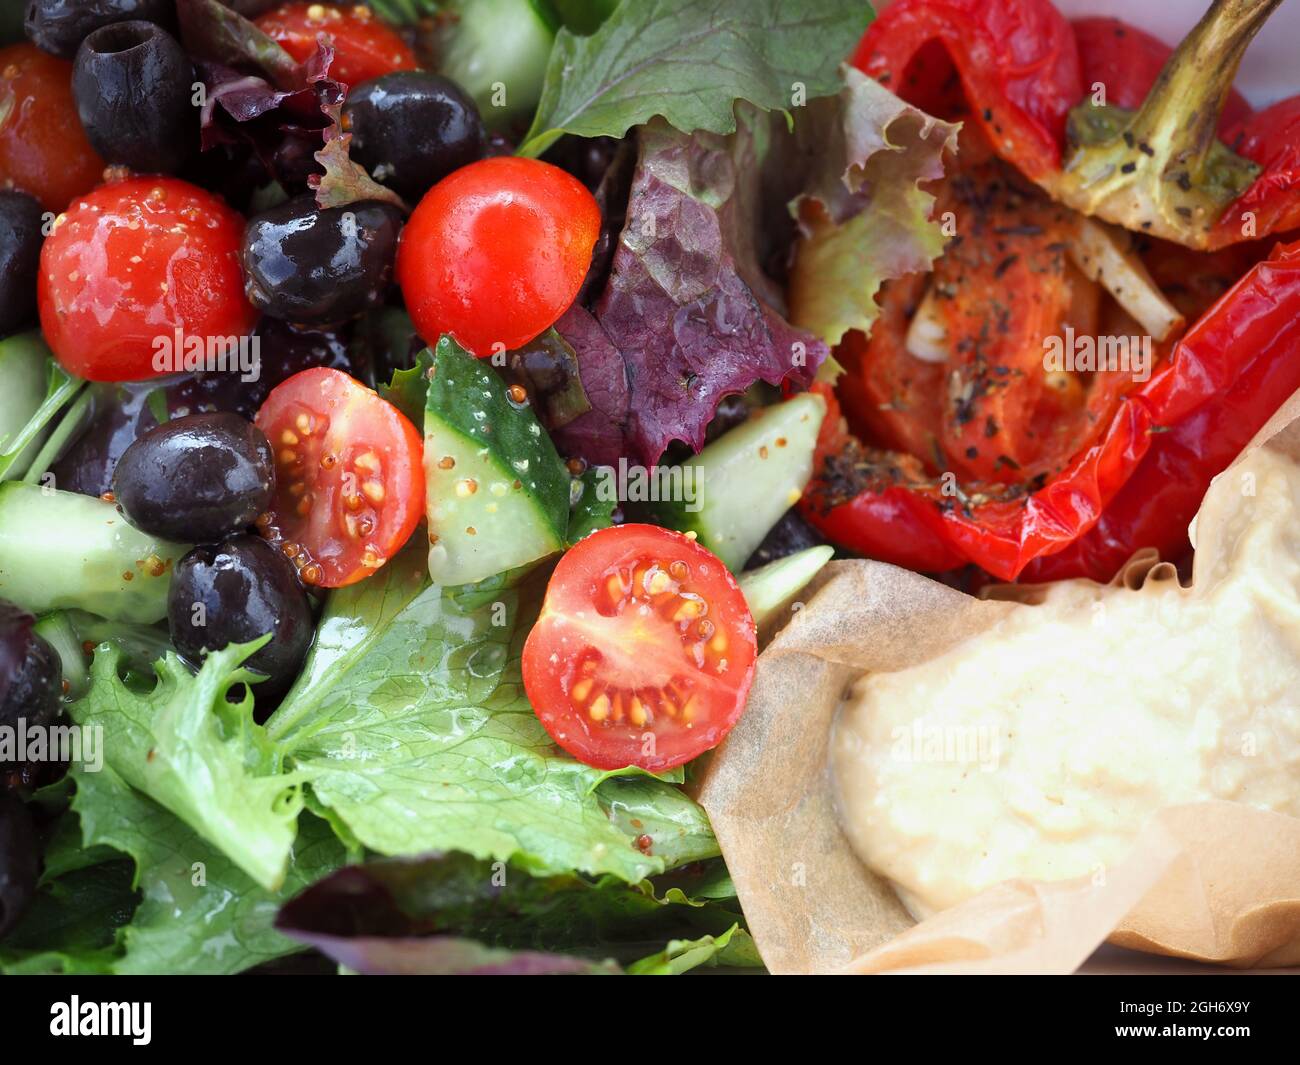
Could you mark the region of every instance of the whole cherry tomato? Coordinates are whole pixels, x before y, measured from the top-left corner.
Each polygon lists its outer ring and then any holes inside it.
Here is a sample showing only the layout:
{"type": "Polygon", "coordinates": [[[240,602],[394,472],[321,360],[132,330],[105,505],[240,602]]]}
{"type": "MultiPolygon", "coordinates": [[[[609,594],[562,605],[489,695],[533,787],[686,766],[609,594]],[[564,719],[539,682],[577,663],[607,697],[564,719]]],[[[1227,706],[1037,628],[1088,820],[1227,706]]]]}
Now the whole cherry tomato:
{"type": "Polygon", "coordinates": [[[101,180],[105,164],[90,145],[79,120],[71,89],[72,63],[44,53],[29,43],[0,49],[0,187],[21,189],[35,197],[50,211],[62,211],[74,197],[91,189],[101,180]]]}
{"type": "Polygon", "coordinates": [[[297,60],[302,63],[316,53],[318,35],[326,34],[334,50],[334,60],[329,73],[339,81],[352,85],[398,70],[414,69],[419,65],[414,52],[404,40],[363,5],[345,6],[317,3],[289,3],[262,15],[255,24],[297,60]]]}
{"type": "Polygon", "coordinates": [[[573,176],[550,164],[526,158],[494,157],[470,164],[444,178],[425,195],[403,231],[397,259],[397,277],[409,311],[421,336],[431,343],[446,332],[479,357],[521,346],[554,324],[575,299],[589,267],[601,222],[600,209],[591,193],[573,176]]]}
{"type": "Polygon", "coordinates": [[[137,177],[105,185],[77,200],[55,225],[42,250],[38,282],[38,299],[42,331],[57,359],[69,372],[95,381],[143,380],[175,370],[177,347],[202,337],[205,345],[248,334],[257,315],[246,299],[238,256],[245,220],[213,194],[181,180],[161,177],[137,177]]]}

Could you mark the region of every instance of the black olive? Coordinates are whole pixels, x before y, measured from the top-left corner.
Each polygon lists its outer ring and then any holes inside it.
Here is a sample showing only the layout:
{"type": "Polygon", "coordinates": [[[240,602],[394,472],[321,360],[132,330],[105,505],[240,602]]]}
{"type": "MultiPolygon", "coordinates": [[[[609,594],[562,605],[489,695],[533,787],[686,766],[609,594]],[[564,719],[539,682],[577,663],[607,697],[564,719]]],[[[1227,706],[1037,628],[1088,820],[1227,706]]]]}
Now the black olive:
{"type": "Polygon", "coordinates": [[[171,420],[148,431],[128,447],[118,460],[111,487],[118,508],[133,526],[153,535],[189,543],[214,541],[248,527],[269,506],[274,488],[273,455],[266,437],[255,425],[234,413],[201,413],[171,420]]]}
{"type": "Polygon", "coordinates": [[[148,399],[157,386],[156,382],[151,384],[127,383],[97,383],[90,385],[91,407],[83,427],[50,470],[58,489],[93,496],[101,496],[110,490],[113,472],[121,456],[132,443],[157,423],[148,399]]]}
{"type": "Polygon", "coordinates": [[[827,543],[819,533],[793,508],[784,514],[774,527],[770,530],[745,564],[745,569],[753,569],[809,548],[827,543]]]}
{"type": "Polygon", "coordinates": [[[33,197],[19,191],[1,190],[0,195],[0,336],[6,335],[33,320],[36,313],[37,268],[43,239],[44,208],[33,197]]]}
{"type": "Polygon", "coordinates": [[[351,133],[350,155],[368,169],[374,178],[414,201],[449,173],[483,157],[486,141],[484,128],[475,103],[450,79],[423,71],[400,71],[360,83],[349,92],[343,111],[344,125],[351,133]]]}
{"type": "MultiPolygon", "coordinates": [[[[274,318],[263,318],[256,329],[259,375],[255,381],[243,381],[240,374],[213,371],[181,375],[168,382],[92,384],[92,409],[84,428],[51,468],[58,489],[99,497],[111,489],[113,473],[123,453],[136,440],[158,424],[151,408],[161,388],[170,418],[217,411],[233,412],[251,421],[273,387],[305,368],[327,366],[371,382],[366,349],[360,346],[350,349],[348,332],[299,326],[274,318]]],[[[391,369],[381,368],[384,381],[391,377],[391,369]]]]}
{"type": "Polygon", "coordinates": [[[233,411],[251,420],[272,389],[292,375],[305,369],[321,366],[337,369],[359,378],[366,377],[365,350],[349,351],[349,337],[343,332],[299,326],[276,318],[264,317],[253,334],[257,345],[259,374],[256,380],[244,382],[238,374],[205,372],[188,375],[166,388],[167,405],[172,417],[213,410],[233,411]]]}
{"type": "Polygon", "coordinates": [[[40,855],[36,832],[26,808],[16,797],[5,792],[0,792],[0,939],[15,926],[34,895],[40,870],[40,855]]]}
{"type": "Polygon", "coordinates": [[[320,325],[343,322],[383,302],[390,281],[402,219],[401,212],[391,205],[370,201],[319,211],[310,195],[294,199],[250,219],[245,232],[242,253],[247,295],[252,303],[266,315],[295,322],[320,325]]]}
{"type": "Polygon", "coordinates": [[[107,161],[144,172],[176,173],[197,152],[199,141],[199,112],[192,102],[194,69],[177,40],[152,22],[134,21],[108,25],[86,36],[77,53],[71,82],[80,120],[92,147],[107,161]]]}
{"type": "Polygon", "coordinates": [[[28,38],[44,51],[68,59],[73,58],[83,40],[96,29],[115,23],[136,20],[150,21],[169,28],[175,25],[175,0],[30,0],[25,19],[25,31],[28,38]]]}
{"type": "Polygon", "coordinates": [[[62,663],[52,646],[34,630],[35,616],[6,600],[0,600],[0,726],[16,727],[20,718],[25,720],[27,727],[44,727],[53,723],[60,713],[62,689],[62,663]]]}
{"type": "Polygon", "coordinates": [[[264,706],[284,693],[299,673],[314,631],[310,604],[291,562],[265,540],[253,535],[240,535],[216,545],[197,546],[177,563],[169,591],[168,616],[171,639],[178,652],[197,666],[206,650],[217,650],[271,633],[273,638],[247,661],[248,668],[267,675],[268,679],[254,688],[258,704],[264,706]]]}

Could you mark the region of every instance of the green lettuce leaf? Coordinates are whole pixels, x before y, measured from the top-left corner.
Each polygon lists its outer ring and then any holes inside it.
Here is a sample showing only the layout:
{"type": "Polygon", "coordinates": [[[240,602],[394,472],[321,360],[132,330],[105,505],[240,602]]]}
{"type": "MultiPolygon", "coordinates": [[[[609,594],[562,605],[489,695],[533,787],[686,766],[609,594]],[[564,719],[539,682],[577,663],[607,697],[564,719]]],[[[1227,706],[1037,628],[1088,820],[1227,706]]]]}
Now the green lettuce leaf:
{"type": "Polygon", "coordinates": [[[277,932],[273,926],[278,907],[290,896],[342,866],[350,856],[323,820],[304,814],[281,892],[266,892],[191,828],[127,784],[109,768],[92,773],[74,765],[70,775],[77,782],[70,810],[61,816],[46,850],[43,877],[33,904],[0,949],[0,972],[22,973],[217,975],[235,973],[304,949],[300,943],[277,932]]]}
{"type": "Polygon", "coordinates": [[[265,639],[231,647],[208,655],[196,676],[172,652],[155,664],[157,684],[145,694],[131,690],[118,676],[122,651],[111,644],[98,648],[91,671],[91,688],[68,711],[79,726],[103,728],[105,763],[126,782],[165,807],[220,850],[260,886],[275,891],[284,880],[302,801],[299,778],[283,773],[278,753],[252,718],[252,695],[246,691],[240,704],[227,701],[227,692],[253,676],[240,668],[242,663],[265,639]]]}
{"type": "Polygon", "coordinates": [[[813,162],[805,192],[790,207],[802,229],[788,285],[791,322],[835,346],[849,329],[867,331],[880,310],[874,298],[884,281],[929,269],[946,242],[940,225],[930,219],[935,199],[921,184],[942,177],[944,149],[955,149],[957,127],[934,119],[900,100],[874,80],[846,66],[844,89],[836,98],[815,101],[796,117],[793,135],[802,157],[813,162]]]}
{"type": "Polygon", "coordinates": [[[10,975],[59,973],[78,974],[110,973],[121,952],[119,941],[120,929],[129,922],[139,897],[133,887],[134,869],[130,861],[103,847],[83,849],[75,816],[62,817],[45,855],[45,868],[36,894],[21,920],[0,945],[0,972],[10,975]]]}
{"type": "Polygon", "coordinates": [[[702,965],[735,968],[759,968],[762,963],[752,937],[738,924],[718,936],[708,935],[691,940],[672,940],[664,950],[633,963],[625,970],[631,975],[680,975],[702,965]]]}
{"type": "Polygon", "coordinates": [[[77,787],[73,802],[86,847],[110,847],[134,860],[141,902],[121,934],[121,954],[110,966],[115,973],[232,974],[303,948],[273,929],[277,908],[286,899],[344,864],[347,853],[325,822],[307,813],[302,817],[282,887],[276,894],[265,890],[189,826],[128,785],[110,768],[95,774],[74,769],[77,787]]]}
{"type": "Polygon", "coordinates": [[[448,593],[428,582],[420,536],[372,579],[332,594],[302,676],[268,723],[268,734],[298,771],[309,777],[312,797],[368,848],[386,856],[455,850],[486,860],[508,860],[537,875],[583,871],[635,882],[668,868],[671,860],[658,854],[657,830],[672,834],[665,853],[710,856],[718,851],[702,810],[668,782],[637,780],[636,806],[645,816],[639,829],[610,809],[628,782],[609,779],[558,750],[537,720],[522,690],[518,655],[537,604],[538,582],[448,593]]]}
{"type": "Polygon", "coordinates": [[[839,88],[838,64],[854,47],[873,15],[870,5],[862,0],[714,0],[706,5],[693,0],[639,0],[620,4],[593,34],[585,37],[561,28],[552,50],[537,112],[519,153],[537,157],[565,132],[585,137],[620,136],[658,115],[683,132],[703,130],[726,134],[735,131],[734,104],[743,99],[765,110],[790,110],[805,99],[834,94],[839,88]]]}

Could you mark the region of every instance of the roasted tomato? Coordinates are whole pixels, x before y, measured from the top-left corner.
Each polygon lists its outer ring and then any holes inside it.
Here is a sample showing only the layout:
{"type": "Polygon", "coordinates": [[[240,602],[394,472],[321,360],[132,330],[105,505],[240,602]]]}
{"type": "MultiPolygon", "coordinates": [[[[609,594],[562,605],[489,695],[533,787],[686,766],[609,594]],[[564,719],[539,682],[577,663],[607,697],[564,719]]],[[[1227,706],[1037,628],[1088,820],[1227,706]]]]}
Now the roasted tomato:
{"type": "Polygon", "coordinates": [[[415,69],[418,65],[414,52],[404,40],[363,5],[344,6],[318,3],[290,3],[275,9],[259,17],[255,24],[299,62],[304,62],[316,53],[318,35],[325,35],[334,49],[334,60],[329,73],[349,86],[398,70],[415,69]]]}
{"type": "Polygon", "coordinates": [[[336,588],[363,580],[387,562],[410,537],[425,510],[421,435],[398,409],[342,371],[319,367],[299,372],[273,389],[254,420],[270,441],[275,455],[276,491],[270,511],[258,519],[257,528],[293,561],[305,583],[336,588]]]}
{"type": "Polygon", "coordinates": [[[444,178],[425,195],[403,231],[397,259],[397,275],[407,307],[421,336],[432,344],[446,332],[480,358],[521,346],[554,324],[575,299],[586,275],[601,223],[600,209],[591,193],[575,178],[555,166],[528,158],[496,157],[470,164],[444,178]]]}
{"type": "Polygon", "coordinates": [[[58,221],[42,248],[37,296],[43,333],[59,362],[72,373],[96,381],[144,380],[171,371],[175,363],[159,356],[176,354],[176,338],[224,342],[247,334],[257,316],[246,299],[238,256],[244,225],[242,217],[209,192],[174,178],[138,177],[103,186],[81,198],[58,221]]]}
{"type": "Polygon", "coordinates": [[[560,746],[586,764],[607,770],[632,764],[651,771],[663,771],[686,762],[720,743],[742,713],[757,658],[755,624],[740,589],[724,565],[706,549],[682,534],[651,525],[631,524],[600,530],[580,542],[563,557],[551,577],[542,612],[525,645],[522,666],[526,691],[541,723],[560,746]]]}
{"type": "Polygon", "coordinates": [[[73,64],[45,53],[29,43],[0,49],[0,187],[20,189],[36,197],[48,211],[62,211],[74,197],[90,190],[100,181],[105,164],[90,145],[79,120],[71,86],[73,64]]]}

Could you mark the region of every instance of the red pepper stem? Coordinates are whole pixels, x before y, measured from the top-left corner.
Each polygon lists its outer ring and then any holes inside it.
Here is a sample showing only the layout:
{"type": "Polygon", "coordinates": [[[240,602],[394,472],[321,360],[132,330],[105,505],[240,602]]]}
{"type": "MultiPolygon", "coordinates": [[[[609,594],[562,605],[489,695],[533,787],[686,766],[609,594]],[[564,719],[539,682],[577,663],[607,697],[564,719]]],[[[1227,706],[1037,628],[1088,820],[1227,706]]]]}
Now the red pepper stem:
{"type": "Polygon", "coordinates": [[[1216,0],[1168,60],[1128,130],[1137,139],[1152,149],[1166,179],[1178,181],[1183,173],[1192,183],[1199,184],[1216,137],[1220,118],[1246,48],[1282,0],[1216,0]]]}
{"type": "Polygon", "coordinates": [[[1218,124],[1245,48],[1282,0],[1218,0],[1170,57],[1137,114],[1087,101],[1072,110],[1067,133],[1074,148],[1061,172],[1042,184],[1060,201],[1085,214],[1192,247],[1206,247],[1225,209],[1253,183],[1260,168],[1217,139],[1218,124]]]}

